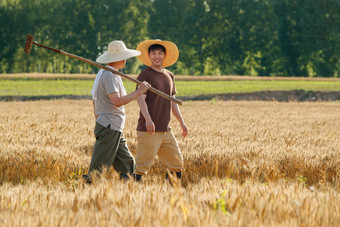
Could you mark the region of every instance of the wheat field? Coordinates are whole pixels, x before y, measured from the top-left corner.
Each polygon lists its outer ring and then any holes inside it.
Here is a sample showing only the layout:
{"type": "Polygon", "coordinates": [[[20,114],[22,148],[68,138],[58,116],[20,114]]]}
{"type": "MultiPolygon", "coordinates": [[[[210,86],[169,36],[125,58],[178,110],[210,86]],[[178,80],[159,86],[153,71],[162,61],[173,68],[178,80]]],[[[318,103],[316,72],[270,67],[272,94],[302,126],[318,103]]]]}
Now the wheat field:
{"type": "MultiPolygon", "coordinates": [[[[176,120],[172,120],[172,128],[182,150],[185,166],[182,182],[174,180],[172,185],[163,178],[167,170],[157,159],[142,183],[120,181],[118,175],[111,169],[94,180],[94,185],[85,185],[80,176],[87,172],[95,139],[93,134],[94,120],[91,100],[51,100],[28,102],[0,102],[0,226],[204,226],[340,226],[340,102],[301,102],[219,101],[185,102],[180,108],[189,130],[189,136],[184,139],[180,137],[181,130],[176,120]]],[[[136,153],[136,123],[139,112],[135,101],[126,106],[127,119],[124,133],[132,154],[136,153]]]]}

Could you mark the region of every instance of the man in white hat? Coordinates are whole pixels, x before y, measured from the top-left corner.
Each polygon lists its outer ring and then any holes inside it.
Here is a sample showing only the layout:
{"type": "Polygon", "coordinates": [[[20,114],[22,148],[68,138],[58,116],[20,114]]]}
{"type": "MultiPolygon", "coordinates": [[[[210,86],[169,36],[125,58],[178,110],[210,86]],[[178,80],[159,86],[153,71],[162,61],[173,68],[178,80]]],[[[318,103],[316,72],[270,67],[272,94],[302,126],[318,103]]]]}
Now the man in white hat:
{"type": "MultiPolygon", "coordinates": [[[[126,141],[123,135],[123,131],[125,122],[125,114],[124,105],[130,102],[147,91],[151,87],[149,83],[145,82],[141,83],[134,92],[127,94],[123,85],[121,77],[109,71],[101,69],[97,75],[91,92],[93,101],[94,112],[96,120],[96,123],[94,131],[96,139],[93,150],[93,154],[89,168],[88,175],[83,175],[85,182],[91,184],[91,174],[96,171],[102,172],[103,168],[108,168],[112,165],[119,174],[121,179],[129,179],[128,174],[133,174],[135,169],[135,161],[126,144],[126,141]]],[[[128,49],[122,41],[112,41],[108,46],[108,51],[103,54],[96,59],[97,63],[107,64],[107,67],[117,70],[124,68],[127,59],[133,57],[140,55],[140,51],[128,49]]]]}
{"type": "MultiPolygon", "coordinates": [[[[135,180],[140,181],[142,176],[148,172],[152,165],[155,157],[158,156],[162,163],[166,165],[171,173],[176,175],[178,179],[182,177],[183,159],[179,146],[170,128],[171,111],[179,122],[182,129],[182,136],[186,137],[188,130],[181,115],[178,105],[160,96],[156,95],[151,92],[148,92],[136,98],[140,108],[140,115],[137,128],[137,148],[136,161],[135,180]]],[[[141,51],[141,55],[137,57],[140,61],[149,67],[139,74],[138,80],[147,81],[155,88],[171,96],[175,97],[176,91],[173,74],[165,68],[173,64],[177,61],[179,55],[177,47],[174,43],[168,41],[156,40],[145,40],[137,46],[137,50],[141,51]]]]}

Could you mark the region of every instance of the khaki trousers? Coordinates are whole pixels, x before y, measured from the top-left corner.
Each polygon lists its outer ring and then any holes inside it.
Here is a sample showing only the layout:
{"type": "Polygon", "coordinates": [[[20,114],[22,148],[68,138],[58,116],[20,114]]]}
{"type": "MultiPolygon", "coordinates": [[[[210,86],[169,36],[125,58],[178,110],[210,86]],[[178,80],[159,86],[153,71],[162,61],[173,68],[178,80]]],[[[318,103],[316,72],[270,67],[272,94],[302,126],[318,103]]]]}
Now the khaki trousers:
{"type": "Polygon", "coordinates": [[[151,136],[148,132],[137,131],[137,152],[135,160],[136,160],[136,167],[135,174],[144,174],[148,172],[151,167],[157,154],[162,163],[168,167],[171,172],[181,172],[183,167],[183,158],[176,139],[171,131],[165,132],[157,132],[151,136]]]}

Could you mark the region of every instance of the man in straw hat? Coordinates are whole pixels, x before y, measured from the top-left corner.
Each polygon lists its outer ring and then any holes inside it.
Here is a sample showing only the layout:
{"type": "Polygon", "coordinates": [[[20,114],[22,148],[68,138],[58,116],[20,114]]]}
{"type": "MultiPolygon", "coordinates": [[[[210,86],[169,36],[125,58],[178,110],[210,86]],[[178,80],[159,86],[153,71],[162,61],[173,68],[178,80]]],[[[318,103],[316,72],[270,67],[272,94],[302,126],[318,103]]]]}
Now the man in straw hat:
{"type": "MultiPolygon", "coordinates": [[[[150,92],[147,92],[137,98],[140,109],[140,115],[137,127],[137,148],[136,161],[135,180],[140,181],[142,176],[148,172],[152,165],[155,157],[158,156],[162,163],[166,165],[171,173],[176,175],[180,179],[182,175],[183,159],[180,149],[170,127],[171,111],[179,122],[182,129],[182,136],[186,137],[188,130],[181,115],[179,108],[177,104],[150,92]]],[[[170,41],[154,40],[145,40],[137,46],[137,50],[141,51],[141,55],[137,57],[141,62],[149,67],[139,74],[138,79],[149,82],[151,86],[171,96],[175,96],[176,92],[173,74],[165,68],[175,63],[178,59],[179,53],[176,45],[170,41]]]]}
{"type": "MultiPolygon", "coordinates": [[[[100,69],[95,79],[91,93],[93,101],[94,113],[96,119],[96,123],[94,131],[96,139],[93,150],[92,159],[89,168],[88,175],[83,175],[85,182],[91,184],[91,174],[95,171],[102,172],[103,168],[108,168],[112,165],[116,171],[120,173],[120,179],[129,179],[128,174],[133,174],[135,169],[135,161],[126,144],[126,141],[123,135],[123,131],[125,122],[125,114],[124,105],[130,102],[147,91],[151,87],[149,83],[145,82],[141,83],[134,92],[127,94],[123,85],[121,77],[112,73],[113,72],[100,69]]],[[[128,49],[122,41],[112,41],[108,46],[108,51],[103,54],[96,59],[97,63],[107,64],[107,67],[117,70],[124,68],[127,59],[133,57],[140,55],[140,51],[128,49]]]]}

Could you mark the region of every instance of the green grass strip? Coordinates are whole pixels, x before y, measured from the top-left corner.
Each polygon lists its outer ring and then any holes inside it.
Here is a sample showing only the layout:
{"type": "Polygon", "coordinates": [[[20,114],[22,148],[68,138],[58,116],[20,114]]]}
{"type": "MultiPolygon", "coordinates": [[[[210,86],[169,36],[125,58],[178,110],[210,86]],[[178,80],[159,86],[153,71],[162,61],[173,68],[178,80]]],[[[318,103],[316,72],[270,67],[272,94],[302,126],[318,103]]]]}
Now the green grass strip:
{"type": "MultiPolygon", "coordinates": [[[[285,91],[294,90],[317,91],[340,91],[340,82],[336,81],[176,81],[177,95],[175,96],[193,96],[214,94],[237,93],[246,93],[260,91],[285,91]]],[[[90,95],[91,89],[94,82],[90,80],[64,80],[60,79],[54,80],[33,80],[19,79],[9,80],[5,79],[0,81],[0,96],[36,96],[71,95],[90,95]]],[[[128,93],[134,90],[136,85],[129,81],[124,81],[125,87],[128,93]]]]}
{"type": "Polygon", "coordinates": [[[340,91],[340,82],[328,81],[179,81],[175,83],[179,96],[192,96],[214,94],[246,93],[261,91],[286,91],[293,90],[316,91],[340,91]]]}

